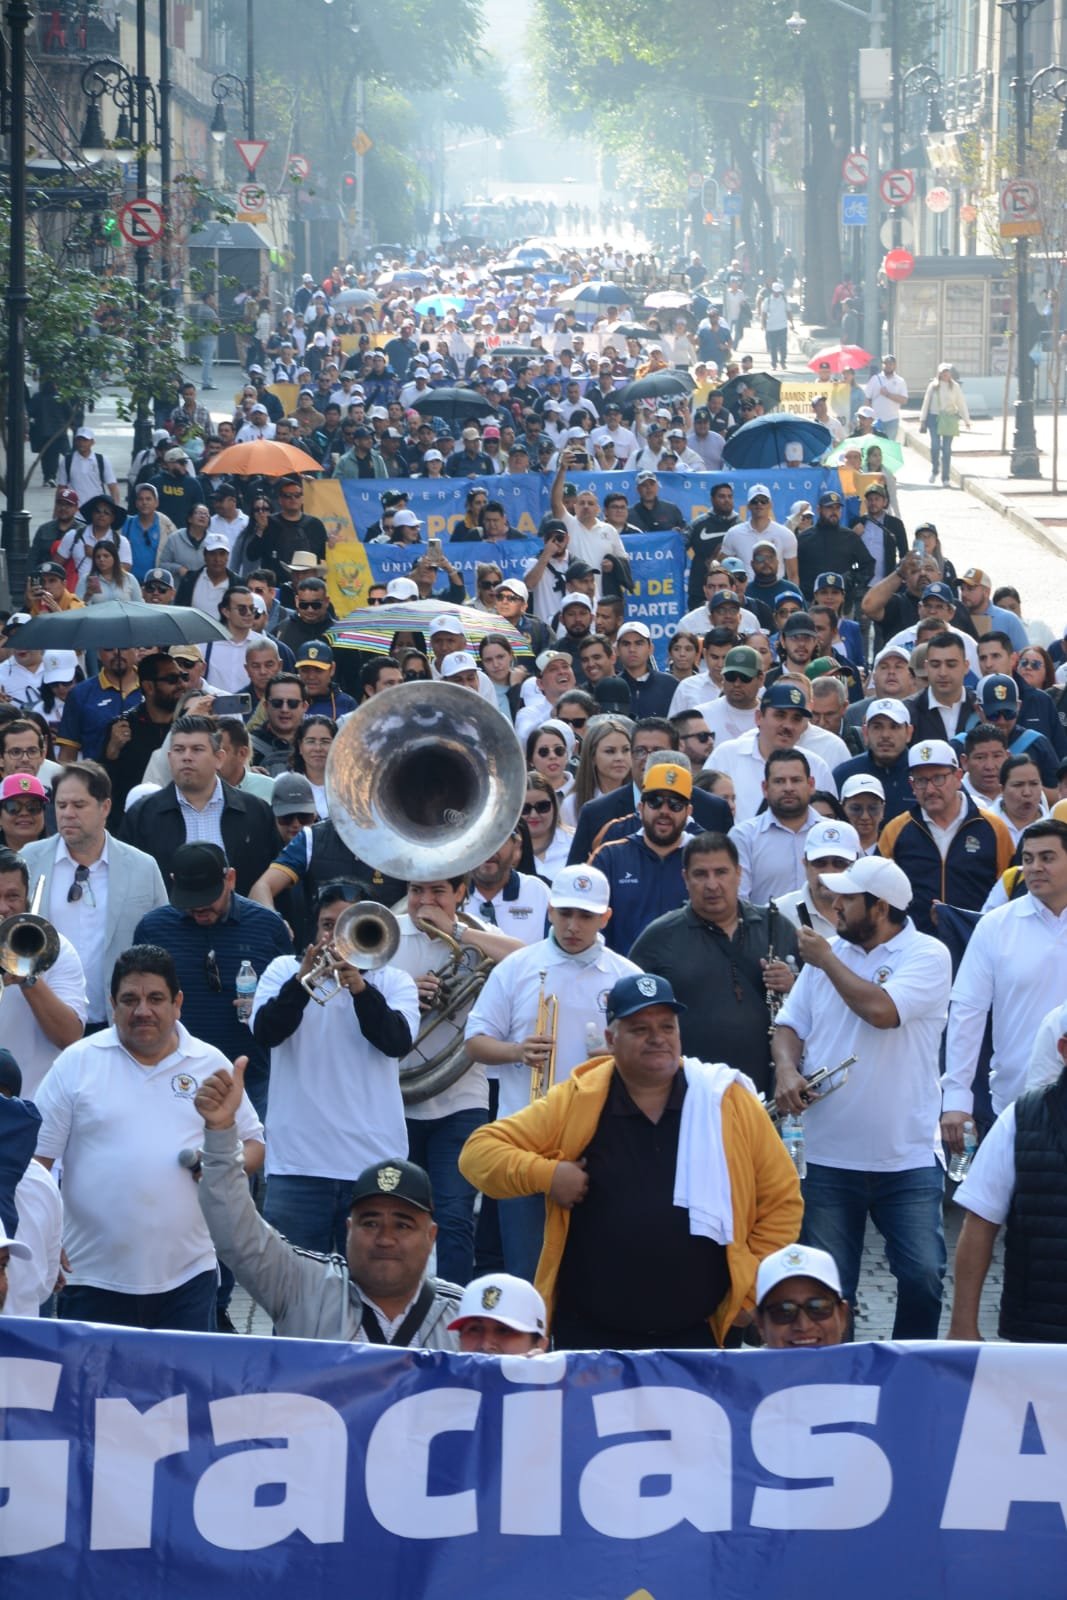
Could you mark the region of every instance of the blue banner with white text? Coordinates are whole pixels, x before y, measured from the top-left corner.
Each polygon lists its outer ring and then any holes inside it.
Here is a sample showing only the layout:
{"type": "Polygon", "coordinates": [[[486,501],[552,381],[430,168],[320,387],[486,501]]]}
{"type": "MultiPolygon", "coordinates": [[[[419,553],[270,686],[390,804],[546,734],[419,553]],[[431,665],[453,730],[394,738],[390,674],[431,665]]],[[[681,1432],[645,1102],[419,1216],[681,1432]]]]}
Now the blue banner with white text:
{"type": "Polygon", "coordinates": [[[1067,1434],[1062,1347],[856,1344],[814,1352],[579,1354],[499,1359],[321,1342],[159,1334],[50,1321],[0,1320],[0,1590],[7,1600],[166,1600],[198,1594],[265,1600],[333,1600],[350,1593],[390,1600],[454,1600],[463,1595],[535,1600],[746,1600],[767,1596],[863,1596],[865,1600],[1062,1600],[1067,1549],[1067,1434]]]}

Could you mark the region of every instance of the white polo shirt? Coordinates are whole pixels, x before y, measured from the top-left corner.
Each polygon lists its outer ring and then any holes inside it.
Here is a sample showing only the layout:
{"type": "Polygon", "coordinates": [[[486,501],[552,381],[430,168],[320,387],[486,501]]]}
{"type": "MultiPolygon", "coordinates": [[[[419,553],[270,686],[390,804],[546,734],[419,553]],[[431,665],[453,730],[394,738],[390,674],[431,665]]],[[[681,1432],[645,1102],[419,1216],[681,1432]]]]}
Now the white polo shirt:
{"type": "Polygon", "coordinates": [[[951,985],[951,960],[947,948],[936,939],[918,932],[910,918],[894,937],[869,952],[839,937],[831,941],[834,954],[857,976],[884,988],[896,1006],[901,1024],[882,1030],[863,1021],[845,1004],[825,973],[813,966],[804,966],[778,1017],[778,1025],[791,1027],[805,1044],[804,1075],[857,1056],[846,1084],[804,1115],[808,1162],[851,1171],[888,1172],[927,1167],[940,1155],[938,1053],[951,985]]]}
{"type": "Polygon", "coordinates": [[[71,901],[69,896],[74,884],[77,865],[72,858],[62,837],[58,840],[50,881],[48,918],[59,931],[67,937],[76,952],[83,978],[83,987],[87,992],[88,1011],[82,1014],[95,1023],[105,1021],[109,1018],[107,991],[110,974],[103,971],[108,919],[109,866],[108,859],[110,835],[105,831],[101,856],[90,865],[88,879],[79,898],[71,901]]]}
{"type": "MultiPolygon", "coordinates": [[[[484,1064],[473,1064],[452,1086],[429,1098],[405,1107],[406,1117],[415,1120],[432,1120],[463,1110],[489,1108],[488,1080],[484,1064]]],[[[440,972],[451,965],[452,953],[443,942],[432,938],[416,928],[408,914],[399,915],[400,945],[390,964],[392,968],[406,972],[414,979],[432,972],[440,972]]],[[[402,1068],[413,1068],[462,1041],[470,1003],[457,1012],[454,1022],[438,1023],[416,1052],[409,1054],[401,1064],[402,1068]]],[[[463,966],[477,967],[481,958],[476,950],[469,948],[463,966]]],[[[470,918],[482,929],[489,927],[479,918],[470,918]]]]}
{"type": "Polygon", "coordinates": [[[499,932],[529,945],[544,939],[550,890],[547,884],[535,875],[513,872],[510,879],[492,901],[487,901],[472,880],[468,908],[489,927],[495,926],[499,932]]]}
{"type": "MultiPolygon", "coordinates": [[[[59,1053],[41,1028],[22,989],[12,985],[3,990],[3,1002],[0,1014],[0,1040],[11,1052],[21,1069],[23,1081],[22,1093],[28,1099],[35,1099],[37,1090],[59,1053]]],[[[84,1023],[88,1014],[85,974],[75,946],[68,938],[60,934],[60,952],[55,964],[38,980],[46,983],[58,999],[72,1008],[84,1023]]]]}
{"type": "Polygon", "coordinates": [[[1016,1177],[1014,1147],[1016,1132],[1015,1103],[1004,1108],[976,1152],[966,1177],[956,1188],[954,1198],[958,1205],[999,1226],[1005,1222],[1010,1210],[1016,1177]]]}
{"type": "Polygon", "coordinates": [[[599,574],[604,556],[609,555],[625,556],[625,547],[617,530],[605,521],[599,520],[587,529],[571,512],[564,511],[563,519],[569,534],[568,554],[571,560],[581,560],[587,563],[599,574]]]}
{"type": "MultiPolygon", "coordinates": [[[[343,993],[322,1006],[311,1000],[294,1035],[271,1049],[270,1091],[266,1125],[266,1174],[312,1176],[351,1181],[367,1166],[386,1157],[407,1156],[408,1140],[399,1085],[399,1063],[366,1043],[350,998],[343,993]]],[[[389,1008],[403,1014],[414,1038],[419,1026],[418,996],[412,977],[390,966],[364,975],[368,984],[382,994],[389,1008]]],[[[301,966],[298,956],[275,957],[260,978],[253,1005],[251,1022],[301,966]]]]}
{"type": "MultiPolygon", "coordinates": [[[[550,937],[506,957],[492,971],[467,1020],[466,1039],[481,1033],[499,1041],[521,1041],[535,1032],[541,970],[546,972],[545,995],[559,998],[555,1082],[563,1082],[577,1065],[604,1051],[605,1002],[617,979],[642,971],[633,962],[609,950],[598,936],[596,947],[578,958],[568,956],[550,937]]],[[[499,1116],[511,1115],[530,1103],[530,1069],[519,1062],[497,1068],[500,1084],[499,1116]]]]}
{"type": "Polygon", "coordinates": [[[752,551],[758,542],[771,542],[778,552],[781,572],[785,573],[785,562],[796,558],[798,547],[796,535],[787,527],[772,520],[762,531],[755,531],[748,522],[734,524],[726,534],[720,552],[719,560],[731,557],[743,560],[748,568],[751,579],[755,577],[751,559],[752,551]]]}
{"type": "Polygon", "coordinates": [[[1024,1091],[1032,1048],[1050,999],[1067,995],[1067,911],[1056,917],[1031,895],[1026,895],[986,913],[975,928],[957,972],[950,1007],[943,1082],[944,1110],[970,1112],[973,1108],[973,1081],[988,1014],[992,1009],[991,1097],[994,1111],[998,1114],[1024,1091]]]}
{"type": "Polygon", "coordinates": [[[829,939],[838,937],[836,924],[826,917],[812,899],[806,880],[803,887],[787,895],[777,897],[775,903],[779,912],[797,929],[801,926],[798,907],[802,905],[806,908],[814,931],[829,939]]]}
{"type": "MultiPolygon", "coordinates": [[[[63,1161],[64,1243],[71,1265],[68,1281],[128,1294],[164,1293],[215,1267],[216,1255],[198,1203],[196,1182],[178,1160],[180,1151],[200,1145],[205,1125],[193,1102],[200,1082],[230,1062],[218,1049],[192,1036],[179,1022],[176,1049],[153,1067],[144,1065],[125,1050],[113,1026],[75,1043],[61,1053],[34,1097],[43,1118],[36,1154],[63,1161]]],[[[263,1129],[246,1095],[236,1118],[238,1138],[263,1140],[263,1129]]]]}
{"type": "MultiPolygon", "coordinates": [[[[734,784],[736,799],[736,823],[755,816],[764,798],[763,791],[765,760],[758,747],[759,728],[755,727],[740,737],[715,747],[705,764],[705,770],[715,770],[730,776],[734,784]]],[[[825,761],[812,750],[803,749],[816,788],[836,792],[831,773],[825,761]]]]}
{"type": "MultiPolygon", "coordinates": [[[[755,728],[757,705],[747,710],[732,707],[726,697],[720,696],[701,703],[695,708],[700,710],[710,731],[714,734],[716,747],[738,738],[755,728]]],[[[708,686],[714,690],[714,686],[708,679],[708,686]]]]}

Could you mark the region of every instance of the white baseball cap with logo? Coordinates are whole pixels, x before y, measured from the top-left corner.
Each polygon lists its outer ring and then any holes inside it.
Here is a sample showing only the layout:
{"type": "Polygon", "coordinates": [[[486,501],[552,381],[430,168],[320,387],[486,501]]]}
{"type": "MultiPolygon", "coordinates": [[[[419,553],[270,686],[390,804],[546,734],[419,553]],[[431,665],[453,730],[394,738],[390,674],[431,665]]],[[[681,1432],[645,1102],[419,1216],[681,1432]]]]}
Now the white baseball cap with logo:
{"type": "Polygon", "coordinates": [[[873,718],[879,716],[885,716],[891,719],[896,724],[901,726],[910,724],[911,718],[907,707],[901,699],[891,698],[872,699],[866,710],[864,718],[865,724],[870,723],[873,718]]]}
{"type": "Polygon", "coordinates": [[[449,679],[464,673],[478,671],[478,664],[475,658],[470,652],[460,650],[445,655],[441,663],[440,670],[442,679],[449,679]]]}
{"type": "Polygon", "coordinates": [[[758,1308],[770,1292],[780,1283],[795,1276],[809,1278],[830,1289],[840,1297],[842,1293],[840,1277],[836,1262],[830,1253],[808,1246],[794,1244],[785,1247],[764,1258],[759,1265],[756,1284],[756,1303],[758,1308]]]}
{"type": "Polygon", "coordinates": [[[959,768],[958,756],[950,743],[944,740],[933,739],[923,741],[910,747],[908,754],[909,769],[925,766],[943,766],[953,768],[959,768]]]}
{"type": "Polygon", "coordinates": [[[865,773],[857,773],[847,779],[841,789],[840,798],[842,802],[861,794],[872,794],[884,802],[886,797],[883,785],[873,774],[865,773]]]}
{"type": "Polygon", "coordinates": [[[842,872],[826,874],[822,879],[825,888],[833,895],[871,895],[886,902],[897,910],[906,911],[913,897],[912,885],[904,871],[895,863],[881,856],[863,856],[842,872]]]}
{"type": "Polygon", "coordinates": [[[442,614],[433,619],[428,630],[428,638],[438,634],[453,634],[465,638],[465,629],[462,621],[457,615],[442,614]]]}
{"type": "Polygon", "coordinates": [[[400,601],[415,600],[419,595],[418,585],[412,579],[405,577],[397,577],[390,580],[386,585],[385,593],[387,599],[400,601]]]}
{"type": "Polygon", "coordinates": [[[540,1293],[527,1281],[506,1273],[494,1273],[471,1280],[464,1288],[456,1317],[447,1325],[450,1331],[460,1328],[466,1322],[473,1319],[488,1319],[520,1332],[543,1336],[546,1330],[546,1308],[540,1293]]]}
{"type": "Polygon", "coordinates": [[[858,834],[851,824],[830,818],[816,823],[809,830],[806,836],[804,853],[806,859],[813,861],[830,858],[845,859],[853,862],[863,853],[858,834]]]}
{"type": "Polygon", "coordinates": [[[602,914],[610,908],[610,890],[607,878],[600,870],[585,864],[576,864],[562,868],[552,880],[549,905],[554,909],[576,909],[602,914]]]}

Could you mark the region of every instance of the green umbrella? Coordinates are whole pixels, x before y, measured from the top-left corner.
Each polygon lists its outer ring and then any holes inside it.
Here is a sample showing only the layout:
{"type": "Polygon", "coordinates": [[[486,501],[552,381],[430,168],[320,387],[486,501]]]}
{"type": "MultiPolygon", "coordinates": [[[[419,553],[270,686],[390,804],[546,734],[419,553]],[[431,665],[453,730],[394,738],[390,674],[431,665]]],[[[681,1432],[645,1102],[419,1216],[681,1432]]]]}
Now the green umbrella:
{"type": "Polygon", "coordinates": [[[865,435],[848,438],[834,448],[826,458],[826,465],[838,467],[843,463],[846,452],[853,449],[861,450],[864,469],[867,470],[867,453],[873,445],[881,449],[883,469],[893,474],[899,473],[903,466],[903,454],[901,445],[893,440],[875,435],[865,435]]]}

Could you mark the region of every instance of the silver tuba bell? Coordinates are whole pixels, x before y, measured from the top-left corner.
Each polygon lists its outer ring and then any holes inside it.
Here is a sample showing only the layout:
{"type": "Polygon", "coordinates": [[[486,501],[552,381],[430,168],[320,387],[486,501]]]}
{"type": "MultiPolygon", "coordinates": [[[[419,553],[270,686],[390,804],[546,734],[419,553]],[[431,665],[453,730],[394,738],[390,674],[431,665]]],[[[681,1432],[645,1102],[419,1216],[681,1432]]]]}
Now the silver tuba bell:
{"type": "Polygon", "coordinates": [[[38,879],[29,911],[12,915],[0,922],[0,972],[21,979],[38,976],[50,969],[57,960],[60,949],[58,933],[52,924],[38,914],[44,887],[44,876],[38,879]]]}
{"type": "Polygon", "coordinates": [[[329,815],[340,836],[359,861],[402,880],[424,881],[465,873],[499,849],[517,825],[525,795],[526,763],[513,728],[499,711],[468,689],[433,680],[398,685],[370,698],[347,719],[330,749],[325,781],[329,815]]]}
{"type": "Polygon", "coordinates": [[[338,968],[349,966],[365,972],[382,968],[392,959],[399,945],[399,924],[390,910],[374,901],[361,901],[346,906],[337,919],[331,941],[310,972],[300,979],[301,986],[320,1004],[325,1004],[341,990],[338,968]]]}

